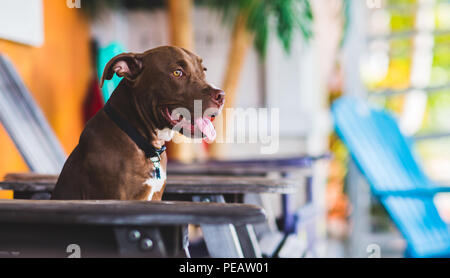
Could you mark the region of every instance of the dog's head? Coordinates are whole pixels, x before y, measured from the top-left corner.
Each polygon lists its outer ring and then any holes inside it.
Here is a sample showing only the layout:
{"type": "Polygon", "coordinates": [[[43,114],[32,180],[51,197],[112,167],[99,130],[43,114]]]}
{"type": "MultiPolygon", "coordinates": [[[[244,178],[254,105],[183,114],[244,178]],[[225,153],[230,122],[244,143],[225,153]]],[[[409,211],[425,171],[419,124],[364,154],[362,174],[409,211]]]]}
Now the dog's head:
{"type": "Polygon", "coordinates": [[[157,129],[174,128],[178,131],[182,129],[184,134],[196,137],[203,137],[210,141],[214,140],[215,132],[212,122],[223,108],[225,100],[225,93],[207,82],[205,73],[207,68],[202,64],[202,59],[193,53],[182,48],[169,46],[163,46],[141,53],[125,53],[112,58],[105,67],[101,82],[102,86],[105,79],[110,80],[114,74],[124,78],[125,86],[128,86],[138,108],[144,116],[150,118],[157,129]]]}

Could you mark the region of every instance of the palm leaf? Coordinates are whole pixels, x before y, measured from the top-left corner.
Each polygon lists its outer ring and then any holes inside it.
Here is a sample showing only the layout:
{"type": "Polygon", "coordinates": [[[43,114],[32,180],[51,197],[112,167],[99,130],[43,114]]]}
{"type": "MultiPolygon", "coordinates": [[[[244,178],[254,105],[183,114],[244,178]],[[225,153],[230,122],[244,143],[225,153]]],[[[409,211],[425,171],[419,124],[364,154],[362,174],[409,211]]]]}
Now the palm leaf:
{"type": "Polygon", "coordinates": [[[312,25],[313,17],[310,5],[308,0],[234,0],[230,1],[218,0],[197,0],[196,3],[203,5],[207,5],[221,12],[226,22],[234,22],[236,16],[241,13],[247,14],[247,26],[249,31],[255,35],[254,44],[256,49],[263,57],[266,53],[270,30],[274,28],[285,50],[289,53],[293,36],[295,31],[299,31],[303,38],[307,41],[312,37],[312,25]]]}

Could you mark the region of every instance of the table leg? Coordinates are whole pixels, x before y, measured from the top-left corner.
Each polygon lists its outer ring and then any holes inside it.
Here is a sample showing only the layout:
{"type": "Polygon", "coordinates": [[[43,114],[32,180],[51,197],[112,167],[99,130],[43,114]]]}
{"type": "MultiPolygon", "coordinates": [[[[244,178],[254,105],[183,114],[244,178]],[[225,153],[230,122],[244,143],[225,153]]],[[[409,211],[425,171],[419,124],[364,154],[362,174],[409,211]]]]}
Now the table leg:
{"type": "MultiPolygon", "coordinates": [[[[235,227],[231,224],[225,224],[221,225],[202,225],[200,226],[202,230],[205,242],[209,253],[211,257],[218,258],[244,258],[244,254],[241,247],[237,233],[235,227]]],[[[194,196],[192,201],[201,202],[218,202],[225,203],[224,199],[222,195],[215,196],[194,196]]]]}

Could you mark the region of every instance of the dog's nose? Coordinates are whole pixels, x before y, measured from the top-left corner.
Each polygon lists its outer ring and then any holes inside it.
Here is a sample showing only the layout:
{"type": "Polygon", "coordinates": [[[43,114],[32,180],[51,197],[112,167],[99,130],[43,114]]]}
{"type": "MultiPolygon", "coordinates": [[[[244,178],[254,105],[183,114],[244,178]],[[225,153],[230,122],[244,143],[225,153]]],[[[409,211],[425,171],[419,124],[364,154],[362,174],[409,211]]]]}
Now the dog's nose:
{"type": "Polygon", "coordinates": [[[220,106],[224,104],[225,98],[225,92],[219,89],[214,89],[212,95],[211,94],[212,100],[213,102],[220,106]]]}

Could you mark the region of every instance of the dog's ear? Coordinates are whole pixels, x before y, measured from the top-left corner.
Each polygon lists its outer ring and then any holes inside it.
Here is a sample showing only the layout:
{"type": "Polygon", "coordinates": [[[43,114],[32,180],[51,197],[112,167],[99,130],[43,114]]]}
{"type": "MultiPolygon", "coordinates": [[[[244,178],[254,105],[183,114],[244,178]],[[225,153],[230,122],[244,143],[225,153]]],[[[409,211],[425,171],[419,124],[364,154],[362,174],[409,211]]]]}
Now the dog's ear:
{"type": "Polygon", "coordinates": [[[111,59],[106,65],[101,79],[100,86],[101,87],[103,86],[104,80],[111,80],[115,72],[119,77],[124,77],[130,80],[134,80],[141,72],[143,67],[142,58],[139,54],[131,53],[124,53],[116,56],[111,59]]]}

